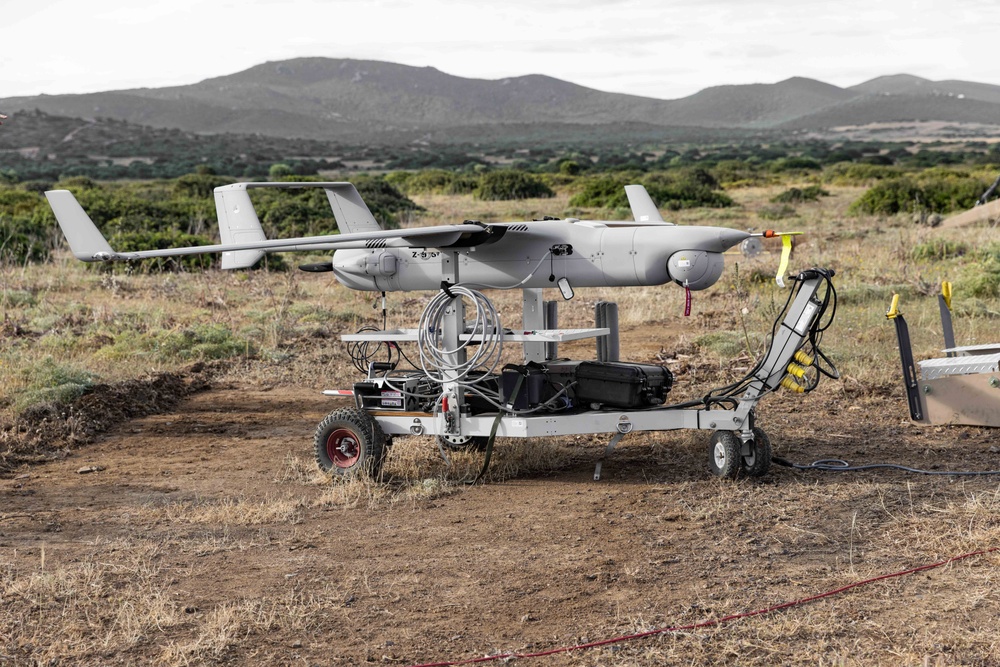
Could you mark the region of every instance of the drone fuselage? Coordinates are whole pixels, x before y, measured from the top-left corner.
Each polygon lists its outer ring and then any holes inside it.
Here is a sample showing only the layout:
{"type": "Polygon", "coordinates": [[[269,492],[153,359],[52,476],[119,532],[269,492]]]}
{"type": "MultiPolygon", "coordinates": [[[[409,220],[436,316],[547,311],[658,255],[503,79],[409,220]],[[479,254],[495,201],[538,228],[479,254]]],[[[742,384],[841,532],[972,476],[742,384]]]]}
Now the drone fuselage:
{"type": "Polygon", "coordinates": [[[383,243],[362,249],[343,249],[335,251],[332,261],[333,274],[340,283],[352,289],[374,291],[436,290],[446,276],[456,275],[456,281],[470,286],[502,289],[554,287],[558,280],[566,278],[573,287],[644,286],[665,284],[671,280],[694,289],[704,289],[715,283],[723,269],[722,252],[748,236],[746,232],[714,227],[659,225],[629,225],[570,219],[491,224],[493,238],[484,243],[466,245],[460,240],[451,246],[434,248],[390,247],[383,243]]]}

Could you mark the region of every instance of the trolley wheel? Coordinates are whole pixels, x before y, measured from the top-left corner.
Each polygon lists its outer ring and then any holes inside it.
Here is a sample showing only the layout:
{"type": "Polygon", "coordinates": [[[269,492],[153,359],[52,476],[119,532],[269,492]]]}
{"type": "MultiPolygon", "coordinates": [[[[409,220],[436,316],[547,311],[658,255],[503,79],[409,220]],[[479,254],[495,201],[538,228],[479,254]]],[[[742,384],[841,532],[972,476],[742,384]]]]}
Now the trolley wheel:
{"type": "Polygon", "coordinates": [[[753,439],[742,446],[742,473],[749,477],[763,477],[769,470],[771,465],[772,451],[770,440],[764,431],[757,427],[753,427],[753,439]]]}
{"type": "Polygon", "coordinates": [[[438,443],[444,448],[453,451],[485,451],[488,443],[488,437],[482,436],[470,436],[466,435],[462,436],[446,435],[437,435],[438,443]]]}
{"type": "Polygon", "coordinates": [[[373,417],[363,410],[352,408],[341,408],[330,413],[318,425],[314,438],[315,456],[317,464],[321,470],[342,477],[365,476],[373,478],[377,477],[384,459],[386,450],[386,437],[381,427],[373,417]]]}
{"type": "Polygon", "coordinates": [[[734,479],[741,473],[743,464],[741,453],[741,442],[734,432],[726,430],[714,431],[709,443],[709,466],[712,473],[718,477],[734,479]]]}

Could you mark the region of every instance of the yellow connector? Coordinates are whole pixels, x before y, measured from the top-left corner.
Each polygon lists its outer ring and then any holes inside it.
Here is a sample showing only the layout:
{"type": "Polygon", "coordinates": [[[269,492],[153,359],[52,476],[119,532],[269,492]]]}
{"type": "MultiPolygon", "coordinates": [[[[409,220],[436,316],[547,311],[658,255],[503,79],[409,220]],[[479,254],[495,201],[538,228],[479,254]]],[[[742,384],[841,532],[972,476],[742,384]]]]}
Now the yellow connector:
{"type": "Polygon", "coordinates": [[[793,377],[789,376],[784,376],[779,385],[790,391],[797,393],[804,393],[805,389],[803,386],[799,385],[793,377]]]}
{"type": "Polygon", "coordinates": [[[786,369],[789,374],[797,378],[802,379],[806,373],[806,369],[799,365],[794,363],[789,363],[786,369]]]}
{"type": "Polygon", "coordinates": [[[814,358],[803,351],[799,350],[795,352],[794,358],[797,362],[803,366],[807,367],[812,366],[814,362],[814,358]]]}

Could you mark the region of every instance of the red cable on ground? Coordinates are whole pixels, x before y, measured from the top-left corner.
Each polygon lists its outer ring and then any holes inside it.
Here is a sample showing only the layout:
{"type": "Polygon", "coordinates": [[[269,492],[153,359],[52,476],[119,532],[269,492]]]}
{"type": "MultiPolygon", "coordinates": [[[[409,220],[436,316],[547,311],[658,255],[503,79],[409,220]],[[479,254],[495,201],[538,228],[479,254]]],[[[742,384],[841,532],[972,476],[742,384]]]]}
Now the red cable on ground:
{"type": "Polygon", "coordinates": [[[933,569],[958,561],[999,551],[1000,547],[992,548],[963,554],[939,562],[889,574],[882,575],[857,582],[823,593],[753,611],[729,615],[721,618],[682,626],[670,626],[633,634],[566,647],[562,647],[531,653],[505,653],[464,660],[417,664],[411,667],[450,667],[488,662],[497,660],[541,657],[585,649],[589,649],[662,634],[691,630],[721,625],[736,620],[772,613],[777,611],[834,596],[853,589],[888,579],[909,575],[933,569]]]}

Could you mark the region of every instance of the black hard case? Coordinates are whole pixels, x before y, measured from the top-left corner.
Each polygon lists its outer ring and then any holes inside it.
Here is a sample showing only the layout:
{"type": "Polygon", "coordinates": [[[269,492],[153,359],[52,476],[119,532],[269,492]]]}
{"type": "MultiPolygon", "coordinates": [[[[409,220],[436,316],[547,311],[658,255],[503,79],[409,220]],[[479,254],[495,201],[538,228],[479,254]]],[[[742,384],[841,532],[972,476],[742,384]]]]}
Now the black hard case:
{"type": "Polygon", "coordinates": [[[557,361],[548,363],[549,380],[558,387],[574,383],[570,391],[571,398],[577,406],[583,407],[592,404],[621,408],[639,408],[663,404],[673,383],[673,375],[668,369],[660,365],[618,362],[576,361],[557,361]]]}

